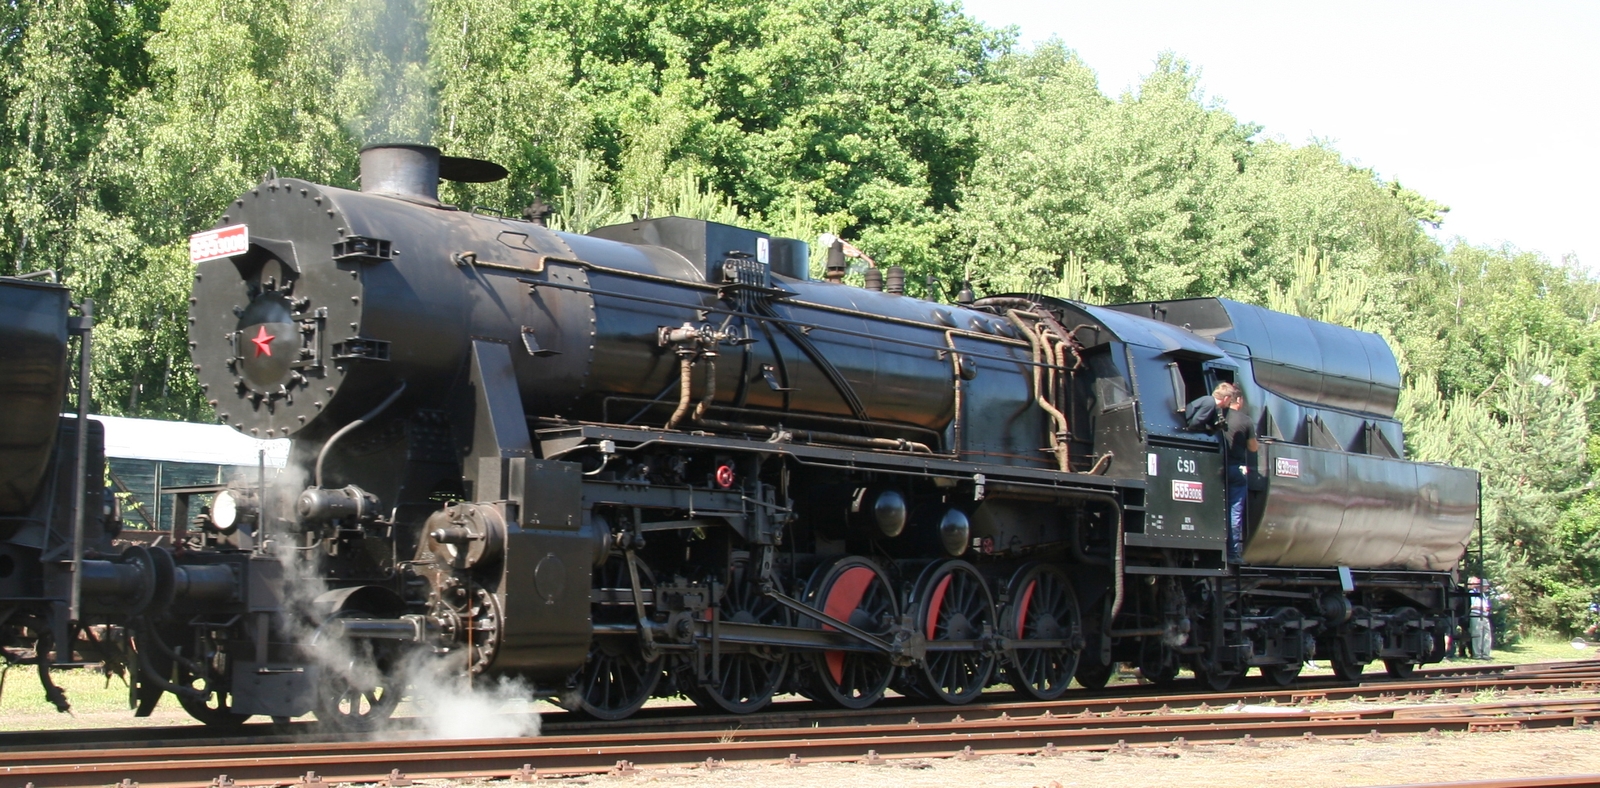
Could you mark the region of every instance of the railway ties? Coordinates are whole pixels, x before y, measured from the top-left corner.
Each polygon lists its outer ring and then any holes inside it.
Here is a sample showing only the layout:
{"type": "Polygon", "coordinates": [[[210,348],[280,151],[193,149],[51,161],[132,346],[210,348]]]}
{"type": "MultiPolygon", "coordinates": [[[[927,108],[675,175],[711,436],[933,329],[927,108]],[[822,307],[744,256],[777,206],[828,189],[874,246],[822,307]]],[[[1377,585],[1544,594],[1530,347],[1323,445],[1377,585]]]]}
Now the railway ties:
{"type": "Polygon", "coordinates": [[[740,763],[888,762],[896,759],[939,757],[970,759],[1002,754],[1044,756],[1074,750],[1106,750],[1291,739],[1372,738],[1451,731],[1472,732],[1588,726],[1600,719],[1600,697],[1502,697],[1488,703],[1466,701],[1460,696],[1583,688],[1600,673],[1592,664],[1551,679],[1547,670],[1447,679],[1250,692],[1108,697],[1046,703],[982,703],[962,707],[900,706],[835,717],[812,714],[797,722],[786,710],[753,716],[752,726],[730,731],[724,718],[676,717],[672,729],[662,730],[663,721],[644,720],[591,726],[578,734],[569,723],[546,724],[546,736],[533,739],[454,741],[301,741],[260,744],[226,743],[63,751],[0,751],[0,788],[73,788],[135,781],[142,787],[224,785],[221,774],[235,787],[294,783],[313,788],[345,782],[383,782],[397,787],[422,778],[507,778],[529,780],[543,775],[608,773],[667,766],[712,768],[740,763]],[[1457,700],[1451,704],[1330,711],[1244,704],[1290,704],[1298,693],[1300,701],[1365,697],[1457,700]],[[1233,706],[1228,714],[1215,713],[1220,706],[1233,706]],[[706,766],[708,751],[719,759],[706,766]]]}
{"type": "Polygon", "coordinates": [[[235,786],[299,782],[309,788],[336,783],[432,778],[475,779],[597,773],[653,767],[704,765],[706,752],[714,749],[721,763],[882,762],[902,758],[953,757],[971,759],[994,755],[1047,755],[1069,750],[1103,750],[1225,742],[1248,743],[1276,739],[1370,738],[1449,731],[1471,732],[1568,727],[1600,717],[1600,699],[1570,702],[1555,712],[1505,714],[1504,704],[1469,705],[1427,714],[1395,714],[1392,710],[1310,713],[1295,711],[1218,714],[1197,713],[1016,718],[941,723],[777,729],[743,732],[688,732],[676,735],[558,736],[519,740],[470,740],[439,742],[349,742],[324,744],[56,753],[49,764],[7,766],[0,773],[0,788],[102,786],[130,779],[144,788],[209,785],[224,773],[235,786]]]}

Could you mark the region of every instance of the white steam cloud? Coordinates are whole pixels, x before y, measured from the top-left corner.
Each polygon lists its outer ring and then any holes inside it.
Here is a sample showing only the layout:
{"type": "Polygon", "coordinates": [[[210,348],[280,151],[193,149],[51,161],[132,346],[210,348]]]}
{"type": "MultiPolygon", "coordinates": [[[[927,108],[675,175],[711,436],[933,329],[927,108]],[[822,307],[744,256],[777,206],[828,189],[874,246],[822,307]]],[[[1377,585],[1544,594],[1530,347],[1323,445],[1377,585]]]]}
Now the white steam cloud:
{"type": "MultiPolygon", "coordinates": [[[[326,556],[320,546],[308,549],[291,544],[287,534],[276,534],[272,546],[283,567],[286,581],[282,633],[286,640],[301,644],[304,655],[325,675],[341,677],[353,687],[370,688],[386,683],[405,695],[411,715],[380,720],[370,734],[374,739],[447,739],[523,737],[539,735],[540,722],[531,688],[523,681],[501,678],[468,677],[465,648],[441,657],[431,653],[431,649],[403,644],[402,649],[409,648],[389,670],[388,682],[371,660],[373,644],[392,645],[392,641],[366,641],[327,636],[313,616],[314,601],[329,589],[322,566],[326,556]]],[[[305,470],[291,462],[274,482],[274,504],[285,507],[278,512],[292,512],[292,503],[309,482],[305,470]]],[[[399,703],[398,697],[379,702],[399,703]]]]}
{"type": "Polygon", "coordinates": [[[354,113],[346,117],[345,128],[364,145],[384,143],[429,143],[438,99],[428,76],[428,25],[426,0],[346,0],[346,41],[354,47],[337,91],[348,98],[354,113]]]}

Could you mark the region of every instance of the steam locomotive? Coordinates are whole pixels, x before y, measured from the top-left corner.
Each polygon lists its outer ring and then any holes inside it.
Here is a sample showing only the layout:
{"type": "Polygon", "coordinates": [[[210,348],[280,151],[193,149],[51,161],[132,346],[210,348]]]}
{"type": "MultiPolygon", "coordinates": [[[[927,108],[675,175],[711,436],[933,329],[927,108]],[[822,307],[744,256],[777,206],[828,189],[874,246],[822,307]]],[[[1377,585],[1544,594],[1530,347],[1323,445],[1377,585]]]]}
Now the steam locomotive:
{"type": "MultiPolygon", "coordinates": [[[[1478,476],[1471,470],[1407,461],[1395,410],[1401,378],[1392,352],[1378,336],[1216,298],[1098,306],[1021,293],[939,304],[904,295],[902,271],[846,286],[837,246],[822,281],[811,279],[806,243],[683,217],[644,219],[579,235],[549,230],[536,212],[517,219],[441,204],[438,181],[503,178],[503,168],[412,144],[364,149],[360,192],[272,176],[231,203],[215,228],[191,238],[190,348],[201,387],[221,422],[255,438],[293,438],[292,483],[232,485],[177,526],[170,548],[114,549],[91,449],[72,452],[74,418],[55,419],[65,358],[65,307],[37,349],[6,342],[33,372],[32,417],[7,409],[31,442],[8,441],[0,525],[0,616],[9,657],[64,662],[89,653],[137,665],[135,695],[146,709],[167,692],[208,724],[308,713],[352,729],[380,722],[406,691],[405,664],[421,657],[463,676],[513,676],[567,707],[601,719],[625,718],[654,696],[684,694],[704,707],[745,714],[790,691],[836,707],[866,708],[891,691],[960,705],[1001,684],[1040,700],[1104,684],[1120,662],[1163,684],[1186,668],[1219,690],[1251,670],[1287,685],[1314,656],[1354,681],[1376,660],[1394,677],[1439,659],[1465,617],[1455,570],[1478,519],[1478,476]],[[1224,380],[1243,389],[1263,437],[1242,565],[1228,562],[1226,497],[1218,438],[1183,428],[1183,405],[1224,380]],[[26,513],[62,498],[41,477],[83,480],[86,517],[70,523],[26,513]]],[[[8,334],[32,330],[6,309],[8,334]]],[[[17,292],[60,290],[7,282],[17,292]]]]}

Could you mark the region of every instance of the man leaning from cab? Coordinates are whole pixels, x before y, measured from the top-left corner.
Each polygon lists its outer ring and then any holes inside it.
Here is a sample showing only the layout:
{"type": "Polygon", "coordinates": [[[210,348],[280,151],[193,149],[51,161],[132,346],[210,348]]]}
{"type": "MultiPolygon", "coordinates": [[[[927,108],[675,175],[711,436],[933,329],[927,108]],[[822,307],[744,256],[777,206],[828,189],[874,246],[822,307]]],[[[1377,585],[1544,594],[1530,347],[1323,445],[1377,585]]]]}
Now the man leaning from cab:
{"type": "Polygon", "coordinates": [[[1229,520],[1228,550],[1230,563],[1237,565],[1244,563],[1242,555],[1250,472],[1253,458],[1260,449],[1254,422],[1245,408],[1243,392],[1235,388],[1228,400],[1224,418],[1222,435],[1224,444],[1229,520]]]}

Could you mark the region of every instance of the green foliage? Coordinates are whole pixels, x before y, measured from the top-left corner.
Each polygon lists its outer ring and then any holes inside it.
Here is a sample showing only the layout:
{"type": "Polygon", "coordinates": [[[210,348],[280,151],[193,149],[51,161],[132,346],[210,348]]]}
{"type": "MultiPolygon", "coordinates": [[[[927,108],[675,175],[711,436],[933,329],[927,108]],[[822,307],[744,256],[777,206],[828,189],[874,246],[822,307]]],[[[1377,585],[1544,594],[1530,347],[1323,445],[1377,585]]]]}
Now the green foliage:
{"type": "Polygon", "coordinates": [[[1478,395],[1458,394],[1442,408],[1440,401],[1411,407],[1411,453],[1415,458],[1478,468],[1483,475],[1486,572],[1505,590],[1515,619],[1527,626],[1574,627],[1594,596],[1596,515],[1593,494],[1597,478],[1590,454],[1592,438],[1586,409],[1596,395],[1593,386],[1573,384],[1568,367],[1549,349],[1522,335],[1507,348],[1504,365],[1478,395]]]}
{"type": "Polygon", "coordinates": [[[709,190],[692,174],[682,173],[666,180],[664,185],[672,191],[660,191],[654,196],[655,206],[650,205],[652,196],[635,194],[622,198],[617,197],[611,188],[596,178],[596,166],[588,159],[580,159],[573,169],[563,209],[551,218],[550,225],[557,230],[582,233],[604,226],[632,221],[634,217],[654,215],[687,217],[735,225],[741,221],[738,208],[719,193],[709,190]]]}
{"type": "Polygon", "coordinates": [[[1196,75],[1185,62],[1165,55],[1135,93],[1112,102],[1098,91],[1092,71],[1056,41],[1033,53],[1002,59],[995,83],[982,93],[986,111],[980,125],[981,153],[958,220],[973,279],[981,282],[1017,269],[1051,278],[1063,276],[1068,259],[1081,257],[1088,295],[1102,301],[1179,297],[1224,291],[1247,271],[1248,226],[1236,182],[1254,129],[1204,101],[1196,75]]]}
{"type": "Polygon", "coordinates": [[[1600,288],[1593,279],[1569,267],[1553,264],[1534,254],[1508,249],[1492,250],[1457,243],[1444,256],[1414,269],[1404,298],[1417,311],[1416,330],[1407,334],[1412,356],[1436,371],[1444,396],[1483,391],[1505,367],[1516,338],[1527,337],[1546,346],[1567,363],[1577,385],[1600,383],[1600,288]]]}

